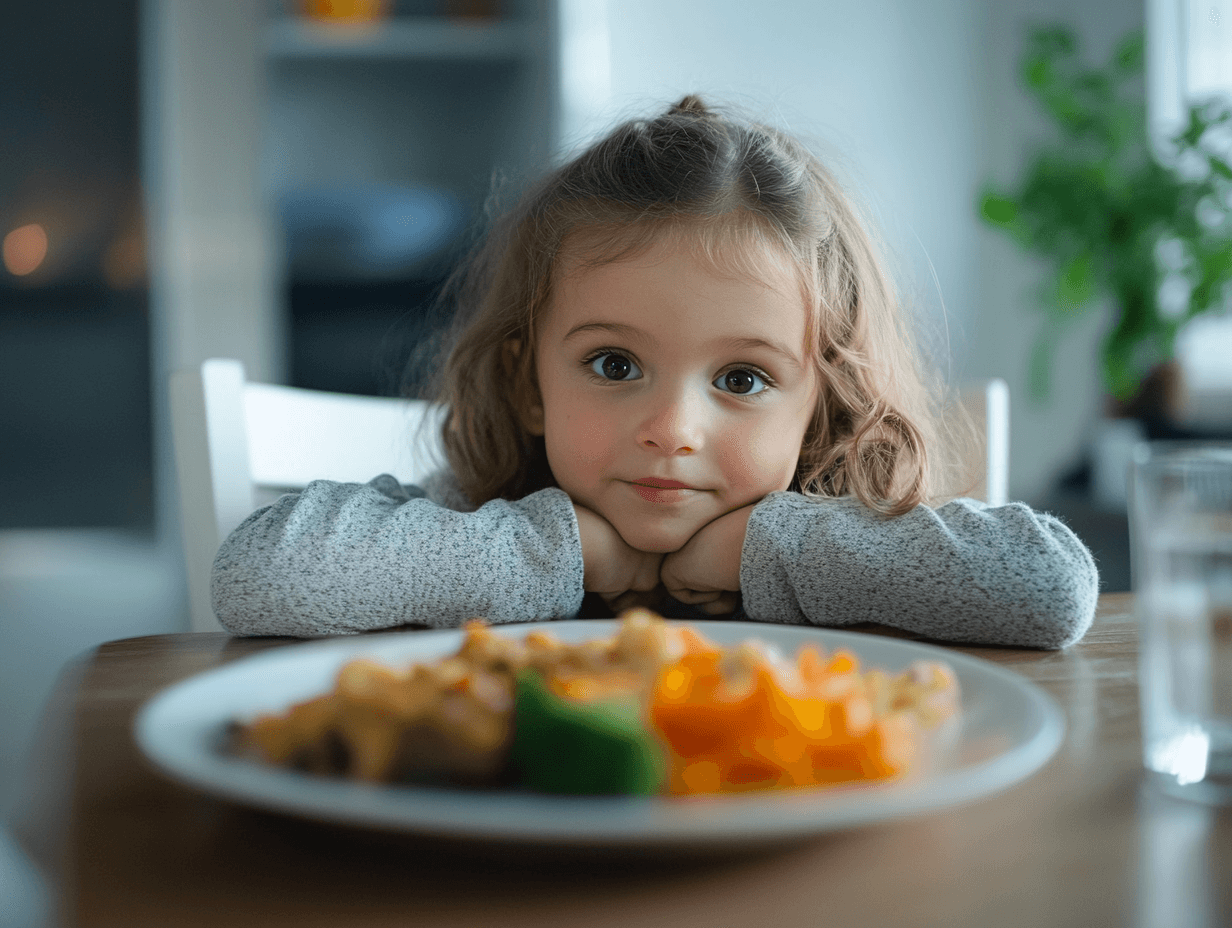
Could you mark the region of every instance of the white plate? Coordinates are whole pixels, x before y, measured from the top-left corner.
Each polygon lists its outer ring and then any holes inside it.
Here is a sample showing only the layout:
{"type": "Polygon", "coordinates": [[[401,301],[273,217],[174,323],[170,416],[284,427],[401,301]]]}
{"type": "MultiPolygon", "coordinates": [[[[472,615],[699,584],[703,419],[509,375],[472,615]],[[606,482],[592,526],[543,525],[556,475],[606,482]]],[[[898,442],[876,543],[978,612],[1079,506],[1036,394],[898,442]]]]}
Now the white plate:
{"type": "MultiPolygon", "coordinates": [[[[599,846],[716,845],[777,841],[933,811],[990,796],[1033,774],[1056,752],[1064,733],[1064,718],[1052,699],[1032,683],[991,663],[940,648],[899,639],[816,628],[733,622],[692,622],[708,638],[726,645],[757,636],[791,655],[805,643],[819,643],[827,650],[849,648],[864,665],[898,673],[916,659],[943,660],[954,668],[961,688],[963,712],[950,746],[919,775],[903,781],[828,789],[805,789],[704,797],[559,797],[516,792],[485,792],[409,786],[374,786],[310,775],[227,756],[219,748],[228,721],[279,710],[329,689],[340,665],[361,654],[396,666],[454,653],[461,641],[460,631],[397,633],[326,640],[285,647],[244,658],[176,684],[151,699],[136,717],[135,736],[144,753],[168,774],[202,790],[250,805],[338,823],[472,839],[599,846]]],[[[499,633],[520,636],[536,628],[548,630],[567,642],[610,635],[618,623],[606,620],[557,622],[502,627],[499,633]]]]}

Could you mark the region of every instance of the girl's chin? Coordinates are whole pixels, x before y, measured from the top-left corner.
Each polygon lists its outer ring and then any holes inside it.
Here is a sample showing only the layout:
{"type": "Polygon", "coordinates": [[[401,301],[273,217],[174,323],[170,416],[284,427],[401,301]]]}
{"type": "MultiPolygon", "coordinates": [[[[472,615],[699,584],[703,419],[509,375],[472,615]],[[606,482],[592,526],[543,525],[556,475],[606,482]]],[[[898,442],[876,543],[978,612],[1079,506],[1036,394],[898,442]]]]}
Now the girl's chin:
{"type": "Polygon", "coordinates": [[[648,553],[668,554],[680,550],[700,527],[689,529],[682,529],[678,526],[665,527],[658,529],[644,523],[630,525],[617,525],[617,530],[628,545],[636,550],[648,553]]]}

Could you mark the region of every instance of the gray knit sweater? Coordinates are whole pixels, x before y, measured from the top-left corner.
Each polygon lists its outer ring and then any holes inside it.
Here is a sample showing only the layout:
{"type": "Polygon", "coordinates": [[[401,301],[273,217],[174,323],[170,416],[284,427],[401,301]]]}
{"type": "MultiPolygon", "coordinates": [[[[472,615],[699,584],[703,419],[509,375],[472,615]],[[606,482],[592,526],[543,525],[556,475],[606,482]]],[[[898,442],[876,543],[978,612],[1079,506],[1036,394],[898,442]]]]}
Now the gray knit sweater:
{"type": "MultiPolygon", "coordinates": [[[[571,499],[560,489],[544,489],[517,501],[494,500],[475,510],[446,472],[415,488],[384,474],[363,485],[318,481],[253,513],[225,540],[216,557],[212,578],[213,608],[221,623],[234,634],[312,636],[359,632],[414,623],[451,628],[476,615],[497,623],[573,618],[583,599],[583,566],[579,534],[571,499]]],[[[1098,590],[1098,573],[1088,549],[1061,521],[1019,503],[994,508],[966,498],[933,509],[922,505],[902,516],[887,519],[854,500],[823,500],[777,491],[756,506],[749,521],[742,555],[741,578],[744,617],[757,621],[842,626],[871,620],[941,640],[1054,648],[1077,642],[1092,622],[1098,590]]]]}

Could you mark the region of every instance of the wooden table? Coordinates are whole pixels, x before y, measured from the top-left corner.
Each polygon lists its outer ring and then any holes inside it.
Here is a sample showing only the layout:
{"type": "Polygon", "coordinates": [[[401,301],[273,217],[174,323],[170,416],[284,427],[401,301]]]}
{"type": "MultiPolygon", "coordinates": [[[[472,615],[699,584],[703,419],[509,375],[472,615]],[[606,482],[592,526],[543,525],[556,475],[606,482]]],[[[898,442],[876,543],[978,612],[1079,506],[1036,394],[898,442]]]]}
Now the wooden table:
{"type": "Polygon", "coordinates": [[[1014,669],[1051,692],[1065,709],[1069,728],[1060,752],[1042,771],[1004,793],[951,811],[834,834],[778,850],[706,860],[519,853],[327,826],[240,807],[181,787],[157,774],[139,754],[130,731],[134,713],[151,694],[179,679],[287,640],[233,639],[221,634],[165,635],[107,643],[65,672],[48,707],[42,741],[15,831],[29,854],[45,867],[65,925],[96,926],[440,926],[656,926],[925,926],[1232,925],[1232,813],[1171,800],[1146,787],[1140,761],[1137,692],[1137,636],[1128,595],[1102,596],[1096,624],[1079,645],[1064,652],[960,648],[1014,669]]]}

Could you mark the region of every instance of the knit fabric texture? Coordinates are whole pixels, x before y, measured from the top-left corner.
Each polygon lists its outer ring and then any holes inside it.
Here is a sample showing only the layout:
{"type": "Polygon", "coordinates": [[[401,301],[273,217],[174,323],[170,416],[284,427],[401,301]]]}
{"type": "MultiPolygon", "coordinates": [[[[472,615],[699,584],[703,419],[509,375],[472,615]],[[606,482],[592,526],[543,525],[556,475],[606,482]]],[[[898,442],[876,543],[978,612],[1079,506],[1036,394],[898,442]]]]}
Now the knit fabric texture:
{"type": "MultiPolygon", "coordinates": [[[[583,567],[580,538],[571,500],[561,489],[545,489],[516,501],[495,500],[475,508],[449,473],[442,471],[415,488],[384,474],[363,485],[318,481],[253,513],[224,541],[215,559],[211,587],[214,610],[222,625],[235,634],[311,637],[376,630],[410,624],[450,629],[478,616],[493,624],[573,618],[583,603],[583,567]]],[[[748,523],[741,564],[742,617],[757,621],[838,626],[873,621],[944,641],[1060,649],[1080,639],[1094,618],[1099,576],[1089,550],[1060,520],[1019,503],[996,507],[962,498],[935,509],[924,506],[890,519],[851,499],[822,499],[779,491],[757,504],[748,523]]]]}

